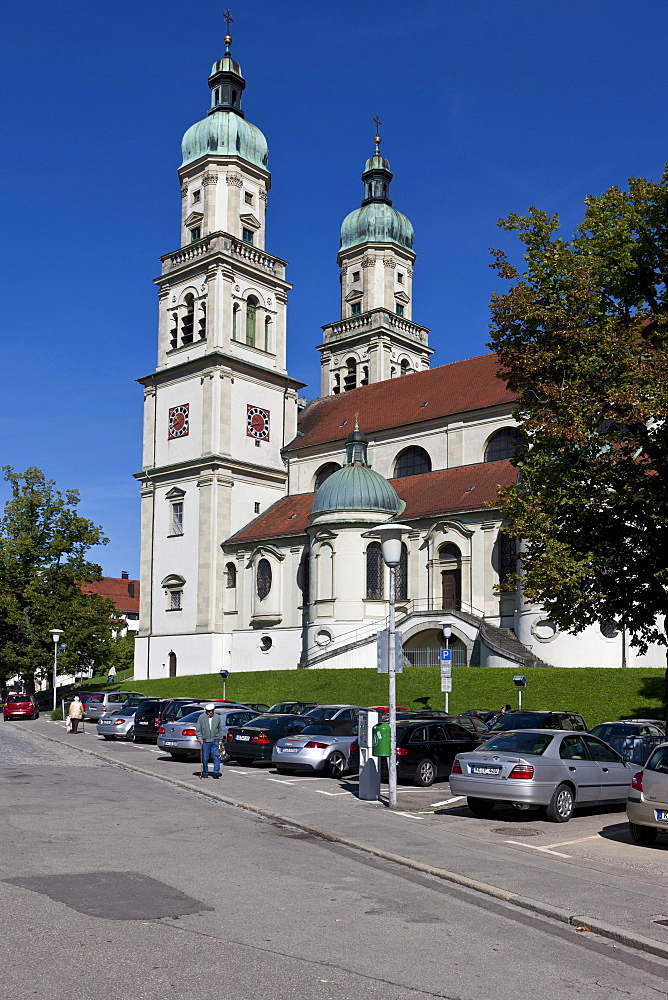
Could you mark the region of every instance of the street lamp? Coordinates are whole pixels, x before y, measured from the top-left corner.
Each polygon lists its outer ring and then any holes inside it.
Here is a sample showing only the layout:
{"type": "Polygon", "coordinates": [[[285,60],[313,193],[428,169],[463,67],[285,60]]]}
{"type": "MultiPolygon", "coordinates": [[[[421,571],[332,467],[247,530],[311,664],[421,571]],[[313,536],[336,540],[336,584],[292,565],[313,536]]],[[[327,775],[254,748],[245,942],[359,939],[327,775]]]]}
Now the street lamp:
{"type": "Polygon", "coordinates": [[[402,524],[385,524],[372,529],[364,533],[363,537],[377,538],[381,544],[383,560],[389,571],[389,610],[388,633],[388,694],[390,737],[390,755],[388,759],[388,799],[390,808],[396,808],[397,802],[396,737],[396,684],[395,607],[396,569],[401,560],[402,536],[412,529],[402,524]]]}
{"type": "Polygon", "coordinates": [[[226,680],[230,675],[230,671],[223,668],[219,671],[223,684],[223,701],[226,701],[226,680]]]}
{"type": "Polygon", "coordinates": [[[57,658],[58,644],[60,639],[63,634],[63,630],[59,629],[51,629],[49,635],[50,633],[54,646],[53,678],[53,709],[55,712],[57,705],[57,697],[56,693],[57,677],[57,658]]]}
{"type": "MultiPolygon", "coordinates": [[[[446,650],[450,650],[449,641],[452,634],[452,630],[450,626],[446,624],[442,628],[442,633],[445,640],[445,646],[446,650]]],[[[449,691],[445,690],[445,709],[446,715],[449,714],[449,691]]]]}

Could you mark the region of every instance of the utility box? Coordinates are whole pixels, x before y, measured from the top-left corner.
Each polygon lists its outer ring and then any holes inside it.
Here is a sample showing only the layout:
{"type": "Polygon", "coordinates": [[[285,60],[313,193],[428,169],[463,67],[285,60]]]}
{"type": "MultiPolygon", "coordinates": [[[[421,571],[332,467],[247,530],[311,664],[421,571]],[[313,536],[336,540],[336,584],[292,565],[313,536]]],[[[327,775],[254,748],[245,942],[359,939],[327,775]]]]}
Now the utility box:
{"type": "Polygon", "coordinates": [[[381,723],[373,727],[372,736],[373,754],[378,757],[389,757],[391,754],[391,728],[389,723],[381,723]]]}
{"type": "Polygon", "coordinates": [[[360,711],[359,720],[358,740],[360,756],[359,781],[359,799],[365,801],[378,801],[380,797],[380,775],[379,760],[373,749],[373,731],[380,718],[380,712],[368,709],[360,711]]]}

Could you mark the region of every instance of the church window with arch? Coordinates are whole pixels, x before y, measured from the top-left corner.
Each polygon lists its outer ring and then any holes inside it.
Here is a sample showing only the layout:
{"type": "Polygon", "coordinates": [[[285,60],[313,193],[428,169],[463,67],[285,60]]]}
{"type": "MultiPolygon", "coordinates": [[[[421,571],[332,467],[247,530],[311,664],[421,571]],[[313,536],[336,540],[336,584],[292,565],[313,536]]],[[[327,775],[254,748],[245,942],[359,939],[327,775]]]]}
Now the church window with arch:
{"type": "Polygon", "coordinates": [[[339,470],[341,467],[338,463],[330,462],[321,467],[317,472],[315,477],[314,490],[316,492],[331,475],[339,470]]]}
{"type": "Polygon", "coordinates": [[[432,472],[432,466],[431,459],[428,453],[424,448],[417,446],[412,446],[403,450],[397,457],[395,461],[394,474],[394,478],[404,478],[410,476],[425,474],[432,472]]]}
{"type": "Polygon", "coordinates": [[[188,293],[185,298],[185,308],[181,320],[181,341],[182,345],[187,345],[192,343],[194,338],[194,332],[195,308],[194,297],[192,293],[188,293]]]}
{"type": "Polygon", "coordinates": [[[256,347],[256,328],[258,301],[255,297],[251,296],[247,299],[246,308],[246,344],[252,347],[256,347]]]}
{"type": "Polygon", "coordinates": [[[236,565],[231,562],[227,562],[225,569],[225,585],[226,589],[235,589],[237,585],[237,572],[236,565]]]}
{"type": "Polygon", "coordinates": [[[492,435],[485,446],[484,462],[490,462],[510,459],[517,453],[525,450],[527,446],[526,438],[518,428],[512,427],[507,427],[501,429],[492,435]]]}
{"type": "Polygon", "coordinates": [[[406,543],[401,542],[401,553],[399,565],[397,566],[395,576],[395,600],[406,600],[408,597],[408,548],[406,543]]]}
{"type": "Polygon", "coordinates": [[[346,366],[344,378],[344,391],[348,391],[357,387],[357,360],[353,357],[351,357],[346,360],[345,365],[346,366]]]}
{"type": "Polygon", "coordinates": [[[257,564],[256,577],[256,589],[258,597],[262,602],[270,593],[272,584],[272,570],[270,562],[265,558],[261,558],[257,564]]]}
{"type": "Polygon", "coordinates": [[[380,543],[374,541],[369,544],[366,551],[366,598],[372,600],[382,600],[384,596],[384,564],[382,554],[382,548],[380,543]]]}

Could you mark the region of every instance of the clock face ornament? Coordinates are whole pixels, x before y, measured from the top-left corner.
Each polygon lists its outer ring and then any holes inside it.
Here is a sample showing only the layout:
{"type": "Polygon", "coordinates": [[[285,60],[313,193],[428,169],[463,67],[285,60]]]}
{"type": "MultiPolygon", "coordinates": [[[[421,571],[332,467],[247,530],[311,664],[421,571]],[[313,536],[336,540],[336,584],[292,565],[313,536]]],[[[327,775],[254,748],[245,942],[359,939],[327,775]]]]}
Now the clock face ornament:
{"type": "Polygon", "coordinates": [[[189,431],[189,404],[183,404],[169,409],[168,434],[168,439],[180,438],[188,435],[189,431]]]}
{"type": "Polygon", "coordinates": [[[247,436],[260,440],[269,441],[270,431],[270,412],[257,406],[247,405],[247,436]]]}

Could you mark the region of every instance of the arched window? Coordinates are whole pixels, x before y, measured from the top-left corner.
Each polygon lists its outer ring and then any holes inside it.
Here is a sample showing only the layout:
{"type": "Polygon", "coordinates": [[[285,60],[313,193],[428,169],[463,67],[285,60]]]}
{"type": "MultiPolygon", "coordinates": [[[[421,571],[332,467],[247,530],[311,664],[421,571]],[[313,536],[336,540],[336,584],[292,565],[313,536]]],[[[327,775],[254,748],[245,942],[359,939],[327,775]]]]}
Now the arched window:
{"type": "Polygon", "coordinates": [[[199,324],[199,335],[200,339],[205,339],[207,334],[206,325],[206,303],[202,303],[200,307],[199,324]]]}
{"type": "Polygon", "coordinates": [[[232,316],[232,340],[234,341],[238,339],[238,323],[239,305],[235,304],[233,307],[232,316]]]}
{"type": "Polygon", "coordinates": [[[310,601],[310,551],[306,550],[301,559],[298,574],[298,585],[302,594],[302,601],[304,605],[308,605],[310,601]]]}
{"type": "Polygon", "coordinates": [[[181,341],[182,345],[193,343],[194,329],[194,296],[190,293],[185,296],[185,310],[182,316],[181,323],[181,341]]]}
{"type": "MultiPolygon", "coordinates": [[[[411,373],[410,365],[408,359],[403,359],[400,364],[400,374],[403,376],[411,373]]],[[[403,315],[403,311],[402,313],[398,315],[403,315]]]]}
{"type": "Polygon", "coordinates": [[[226,589],[234,589],[237,585],[237,570],[235,564],[231,562],[226,564],[225,571],[225,583],[226,589]]]}
{"type": "Polygon", "coordinates": [[[498,547],[498,572],[501,583],[505,582],[507,578],[516,572],[517,562],[517,554],[516,539],[507,535],[504,531],[499,531],[497,543],[498,547]]]}
{"type": "Polygon", "coordinates": [[[168,661],[169,677],[175,677],[177,674],[177,658],[176,654],[171,650],[168,656],[168,661]]]}
{"type": "Polygon", "coordinates": [[[344,392],[356,388],[357,383],[357,363],[355,357],[351,357],[346,360],[346,373],[344,377],[344,392]]]}
{"type": "Polygon", "coordinates": [[[270,317],[266,315],[265,319],[264,332],[264,348],[265,352],[270,352],[271,348],[271,329],[272,321],[270,317]]]}
{"type": "Polygon", "coordinates": [[[331,600],[333,596],[333,551],[331,546],[326,544],[321,545],[317,554],[317,598],[320,600],[331,600]]]}
{"type": "Polygon", "coordinates": [[[444,610],[460,610],[461,606],[461,553],[458,547],[451,543],[447,543],[440,547],[438,554],[441,573],[441,586],[442,606],[444,610]]]}
{"type": "Polygon", "coordinates": [[[248,298],[246,306],[246,343],[250,346],[255,347],[256,341],[256,324],[258,300],[252,296],[248,298]]]}
{"type": "Polygon", "coordinates": [[[432,472],[431,458],[426,450],[418,446],[412,446],[403,450],[398,456],[395,462],[394,474],[394,478],[400,478],[432,472]]]}
{"type": "Polygon", "coordinates": [[[406,600],[408,596],[408,549],[406,544],[402,542],[400,562],[396,570],[395,581],[395,596],[396,600],[406,600]]]}
{"type": "Polygon", "coordinates": [[[382,600],[384,592],[384,566],[382,554],[381,543],[373,541],[369,544],[366,551],[366,593],[367,599],[376,600],[382,600]]]}
{"type": "Polygon", "coordinates": [[[257,594],[260,600],[264,600],[270,592],[272,583],[272,571],[270,563],[267,559],[263,558],[257,563],[256,580],[256,584],[257,594]]]}
{"type": "Polygon", "coordinates": [[[522,433],[518,428],[508,427],[500,430],[493,434],[488,441],[485,449],[484,462],[492,462],[512,458],[516,452],[520,452],[526,449],[527,444],[526,439],[522,433]]]}
{"type": "Polygon", "coordinates": [[[334,462],[330,462],[323,466],[317,471],[314,486],[314,490],[317,491],[322,485],[332,474],[340,469],[340,465],[334,462]]]}

